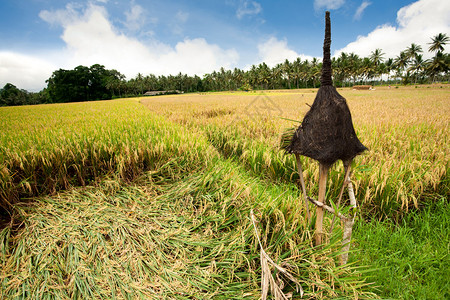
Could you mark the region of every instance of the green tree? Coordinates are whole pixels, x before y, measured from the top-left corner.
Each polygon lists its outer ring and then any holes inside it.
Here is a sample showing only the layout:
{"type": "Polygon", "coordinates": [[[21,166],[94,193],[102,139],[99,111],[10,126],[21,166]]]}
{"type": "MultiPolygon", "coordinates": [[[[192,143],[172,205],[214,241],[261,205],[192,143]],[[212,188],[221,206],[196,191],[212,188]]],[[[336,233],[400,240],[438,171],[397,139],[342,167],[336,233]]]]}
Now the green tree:
{"type": "Polygon", "coordinates": [[[432,52],[442,52],[444,51],[444,47],[450,40],[450,39],[446,34],[440,33],[439,34],[433,37],[431,43],[428,44],[430,44],[429,51],[432,52]]]}
{"type": "Polygon", "coordinates": [[[425,62],[423,59],[423,55],[419,55],[421,54],[414,56],[414,59],[410,65],[410,66],[408,69],[408,71],[412,72],[414,75],[414,84],[418,83],[417,82],[417,79],[420,73],[421,74],[425,69],[425,62]]]}
{"type": "Polygon", "coordinates": [[[18,89],[16,86],[10,83],[8,83],[1,89],[0,90],[0,106],[9,106],[22,105],[27,104],[28,100],[28,94],[26,91],[18,89]]]}
{"type": "Polygon", "coordinates": [[[72,70],[65,70],[61,69],[54,71],[52,75],[47,81],[47,88],[50,102],[67,102],[86,101],[102,99],[111,99],[114,82],[122,80],[123,76],[116,70],[107,70],[103,65],[95,64],[90,67],[82,66],[78,66],[72,70]]]}

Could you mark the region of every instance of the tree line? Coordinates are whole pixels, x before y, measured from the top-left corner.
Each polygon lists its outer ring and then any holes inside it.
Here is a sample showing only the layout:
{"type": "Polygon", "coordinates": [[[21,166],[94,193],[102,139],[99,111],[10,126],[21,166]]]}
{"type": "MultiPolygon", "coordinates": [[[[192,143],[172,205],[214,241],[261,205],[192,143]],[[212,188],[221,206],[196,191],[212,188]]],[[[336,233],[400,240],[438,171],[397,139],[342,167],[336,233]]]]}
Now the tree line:
{"type": "MultiPolygon", "coordinates": [[[[8,82],[0,91],[0,105],[14,105],[99,100],[142,95],[147,91],[162,91],[177,90],[185,92],[198,92],[232,90],[272,89],[313,88],[319,87],[322,64],[319,59],[305,60],[298,58],[293,61],[286,60],[270,68],[265,62],[253,66],[246,71],[237,68],[230,70],[221,69],[205,75],[201,79],[198,75],[190,76],[180,73],[178,75],[158,76],[152,74],[145,76],[140,73],[134,78],[126,80],[124,75],[116,70],[107,70],[104,66],[97,64],[90,67],[79,66],[72,70],[59,69],[46,81],[47,87],[39,93],[29,93],[25,90],[21,90],[8,82]]],[[[334,86],[345,87],[357,84],[419,84],[449,81],[450,61],[450,55],[444,52],[444,47],[450,40],[446,34],[441,33],[432,38],[427,50],[434,55],[426,61],[423,57],[423,48],[419,45],[413,43],[396,57],[385,59],[385,55],[381,49],[376,49],[367,57],[361,57],[353,53],[343,53],[332,59],[333,76],[334,86]]]]}

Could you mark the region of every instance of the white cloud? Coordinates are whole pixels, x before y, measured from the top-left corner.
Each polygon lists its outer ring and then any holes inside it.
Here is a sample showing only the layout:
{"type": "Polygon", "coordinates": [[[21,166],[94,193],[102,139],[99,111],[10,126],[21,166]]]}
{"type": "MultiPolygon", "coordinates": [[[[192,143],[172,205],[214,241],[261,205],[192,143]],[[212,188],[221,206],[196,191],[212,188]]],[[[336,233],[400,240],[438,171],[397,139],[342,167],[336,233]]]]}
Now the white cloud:
{"type": "Polygon", "coordinates": [[[262,10],[261,4],[255,1],[241,0],[239,4],[238,8],[236,12],[236,15],[238,19],[242,19],[244,16],[249,15],[255,15],[259,14],[262,10]]]}
{"type": "Polygon", "coordinates": [[[198,38],[196,39],[186,39],[182,42],[177,43],[174,49],[160,56],[159,60],[161,71],[159,72],[166,74],[180,72],[190,75],[199,74],[204,74],[223,67],[228,69],[238,62],[239,56],[235,50],[224,50],[219,47],[220,46],[208,44],[206,40],[202,38],[198,38]]]}
{"type": "Polygon", "coordinates": [[[371,52],[380,47],[385,54],[385,58],[393,58],[399,55],[400,52],[404,50],[413,43],[415,43],[422,46],[425,58],[431,56],[427,51],[427,45],[431,40],[431,38],[439,33],[446,33],[450,32],[450,2],[438,0],[420,0],[400,9],[397,14],[397,25],[393,26],[387,24],[379,26],[373,31],[366,36],[359,36],[356,41],[349,44],[345,47],[335,52],[335,56],[343,52],[349,53],[353,52],[361,56],[369,56],[371,52]]]}
{"type": "Polygon", "coordinates": [[[130,9],[130,10],[125,12],[126,20],[125,25],[129,30],[136,31],[140,29],[145,23],[146,19],[145,14],[145,10],[139,5],[133,3],[130,9]]]}
{"type": "Polygon", "coordinates": [[[70,3],[66,5],[66,9],[62,10],[58,10],[51,12],[47,10],[44,10],[39,13],[39,17],[50,24],[55,26],[60,25],[64,27],[74,22],[80,18],[78,10],[82,7],[74,3],[70,3]]]}
{"type": "Polygon", "coordinates": [[[345,2],[345,0],[314,0],[314,6],[315,10],[318,10],[322,8],[329,9],[339,9],[345,2]]]}
{"type": "MultiPolygon", "coordinates": [[[[0,85],[6,79],[20,88],[38,90],[45,87],[45,80],[51,76],[52,72],[60,68],[70,69],[80,65],[90,66],[99,63],[110,69],[115,69],[130,78],[135,77],[137,73],[163,75],[182,73],[192,75],[196,74],[201,75],[217,70],[221,67],[230,68],[237,64],[239,57],[238,53],[233,49],[222,49],[217,45],[208,43],[204,38],[183,39],[174,46],[167,45],[155,39],[145,43],[119,32],[111,23],[104,7],[91,4],[86,8],[82,9],[68,4],[65,9],[53,11],[42,11],[39,16],[50,24],[63,27],[63,32],[61,36],[66,46],[55,53],[49,53],[39,58],[19,54],[0,52],[0,85]]],[[[187,14],[179,14],[180,22],[187,18],[187,14]]]]}
{"type": "Polygon", "coordinates": [[[265,62],[269,67],[273,67],[279,63],[283,62],[287,59],[290,61],[294,61],[299,57],[303,60],[308,59],[312,59],[312,57],[306,56],[299,54],[295,51],[289,48],[286,39],[279,40],[275,37],[270,37],[268,40],[258,45],[258,53],[260,62],[265,62]]]}
{"type": "Polygon", "coordinates": [[[40,91],[44,86],[45,82],[57,68],[56,65],[44,59],[42,59],[28,55],[21,54],[10,52],[0,51],[0,89],[7,83],[11,83],[21,89],[25,89],[29,91],[40,91]]]}
{"type": "Polygon", "coordinates": [[[356,11],[354,16],[354,20],[360,20],[365,9],[372,4],[371,2],[367,1],[363,1],[356,11]]]}

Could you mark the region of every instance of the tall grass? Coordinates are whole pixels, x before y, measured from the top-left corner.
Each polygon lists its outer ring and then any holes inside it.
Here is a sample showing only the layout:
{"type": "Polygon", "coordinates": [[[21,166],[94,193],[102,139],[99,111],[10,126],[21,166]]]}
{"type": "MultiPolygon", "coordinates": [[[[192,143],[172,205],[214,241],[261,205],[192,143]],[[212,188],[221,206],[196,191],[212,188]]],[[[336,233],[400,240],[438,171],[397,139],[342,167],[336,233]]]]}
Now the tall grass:
{"type": "Polygon", "coordinates": [[[450,267],[449,243],[450,211],[448,199],[442,198],[437,201],[428,204],[421,210],[410,213],[398,224],[385,221],[366,222],[362,220],[356,224],[354,242],[357,250],[353,255],[353,260],[358,260],[360,264],[365,264],[373,266],[374,270],[369,273],[370,278],[377,283],[377,294],[384,298],[395,299],[450,299],[450,284],[448,280],[448,271],[450,267]]]}

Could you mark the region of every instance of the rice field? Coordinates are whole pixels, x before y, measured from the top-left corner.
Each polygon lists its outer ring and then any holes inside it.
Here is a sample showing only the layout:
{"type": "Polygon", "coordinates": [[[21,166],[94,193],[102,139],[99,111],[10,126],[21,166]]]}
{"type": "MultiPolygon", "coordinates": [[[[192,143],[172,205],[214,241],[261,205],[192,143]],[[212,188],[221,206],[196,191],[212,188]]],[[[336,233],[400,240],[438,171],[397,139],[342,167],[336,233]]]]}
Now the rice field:
{"type": "MultiPolygon", "coordinates": [[[[313,247],[311,228],[306,219],[299,197],[295,159],[279,150],[280,137],[286,129],[296,126],[313,102],[316,90],[305,90],[208,93],[78,103],[0,108],[0,202],[2,218],[0,236],[0,298],[85,299],[259,299],[260,295],[261,268],[258,244],[250,218],[250,210],[255,210],[263,244],[271,257],[290,271],[303,287],[306,299],[350,298],[360,299],[377,298],[377,284],[365,275],[368,267],[355,262],[339,267],[341,227],[329,234],[327,247],[313,247]]],[[[444,85],[394,88],[380,87],[373,91],[338,90],[348,102],[359,139],[371,150],[355,160],[353,180],[358,202],[360,220],[401,220],[413,210],[442,199],[449,199],[449,156],[450,86],[444,85]]],[[[315,197],[317,190],[318,164],[303,157],[304,174],[310,195],[315,197]]],[[[342,166],[339,162],[332,170],[328,182],[327,199],[336,199],[343,179],[342,166]]],[[[285,282],[283,290],[295,299],[301,297],[282,275],[272,270],[280,282],[285,282]]],[[[329,215],[325,221],[325,228],[332,222],[329,215]]]]}

